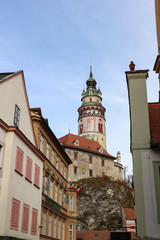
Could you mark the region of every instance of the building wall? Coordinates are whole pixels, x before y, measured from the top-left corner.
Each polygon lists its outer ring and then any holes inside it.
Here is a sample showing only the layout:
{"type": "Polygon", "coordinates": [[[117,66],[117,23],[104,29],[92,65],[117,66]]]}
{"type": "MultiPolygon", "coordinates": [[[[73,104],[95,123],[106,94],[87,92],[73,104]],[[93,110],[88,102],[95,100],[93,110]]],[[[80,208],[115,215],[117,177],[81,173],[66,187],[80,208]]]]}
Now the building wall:
{"type": "Polygon", "coordinates": [[[56,138],[47,130],[47,126],[42,125],[41,118],[36,117],[32,115],[33,123],[37,142],[38,148],[42,151],[46,158],[43,169],[43,182],[42,199],[41,222],[40,238],[45,239],[52,238],[64,240],[69,240],[69,228],[72,223],[73,226],[73,236],[72,240],[76,240],[76,191],[68,189],[68,170],[69,164],[64,156],[64,152],[66,154],[56,138]],[[73,198],[73,209],[74,210],[70,211],[70,196],[74,197],[73,198]],[[41,143],[42,139],[43,135],[43,148],[41,143]],[[58,142],[59,147],[58,147],[56,142],[58,142]],[[49,150],[48,152],[47,147],[49,150]]]}
{"type": "Polygon", "coordinates": [[[78,181],[79,179],[91,177],[101,176],[106,175],[114,179],[118,179],[122,180],[123,178],[123,169],[121,164],[115,166],[114,160],[104,157],[101,156],[97,154],[90,153],[86,151],[72,149],[70,148],[65,148],[66,151],[74,163],[69,166],[69,181],[78,181]],[[92,172],[92,176],[90,176],[90,169],[92,172]],[[76,168],[77,168],[77,172],[75,173],[76,168]],[[77,154],[77,159],[75,159],[75,158],[77,154]]]}
{"type": "Polygon", "coordinates": [[[4,154],[3,169],[3,174],[1,187],[0,202],[0,210],[1,214],[0,223],[0,235],[5,236],[10,236],[20,238],[39,239],[39,233],[40,217],[41,207],[42,175],[43,163],[31,149],[13,132],[9,132],[6,134],[4,154]],[[14,230],[10,229],[10,227],[12,200],[13,198],[20,201],[20,206],[19,223],[18,230],[14,230]],[[24,203],[30,206],[29,217],[29,226],[28,233],[24,233],[21,231],[22,223],[23,205],[24,203]],[[23,176],[15,171],[15,165],[17,146],[24,152],[23,163],[23,176]],[[32,212],[32,208],[38,209],[38,215],[37,234],[32,236],[31,232],[32,212]],[[33,162],[32,169],[32,183],[25,179],[26,164],[26,160],[27,156],[31,158],[33,162]],[[34,184],[34,173],[35,175],[34,169],[36,163],[40,168],[40,183],[38,188],[34,184]]]}
{"type": "Polygon", "coordinates": [[[23,72],[19,72],[19,73],[15,75],[7,80],[0,82],[0,94],[1,98],[0,105],[0,117],[4,122],[10,126],[14,126],[14,119],[15,103],[20,109],[20,117],[19,128],[30,141],[34,144],[36,144],[35,143],[32,126],[29,109],[24,80],[23,72]]]}

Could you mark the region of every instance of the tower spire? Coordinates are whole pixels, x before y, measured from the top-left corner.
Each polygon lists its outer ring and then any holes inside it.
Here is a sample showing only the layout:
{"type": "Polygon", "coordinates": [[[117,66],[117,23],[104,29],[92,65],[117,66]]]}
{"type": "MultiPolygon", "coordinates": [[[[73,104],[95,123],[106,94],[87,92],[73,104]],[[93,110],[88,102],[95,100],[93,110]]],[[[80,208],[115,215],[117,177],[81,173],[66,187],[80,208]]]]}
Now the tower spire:
{"type": "Polygon", "coordinates": [[[90,77],[93,77],[92,69],[92,65],[90,65],[90,77]]]}

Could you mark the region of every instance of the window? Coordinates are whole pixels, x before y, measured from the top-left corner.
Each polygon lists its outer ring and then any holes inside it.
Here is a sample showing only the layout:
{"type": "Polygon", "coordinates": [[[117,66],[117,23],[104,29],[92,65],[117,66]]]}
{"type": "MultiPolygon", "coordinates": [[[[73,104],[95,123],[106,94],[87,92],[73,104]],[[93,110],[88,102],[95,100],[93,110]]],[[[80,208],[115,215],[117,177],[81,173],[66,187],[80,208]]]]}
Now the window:
{"type": "Polygon", "coordinates": [[[63,222],[62,229],[62,240],[64,240],[64,234],[65,226],[65,222],[63,222]]]}
{"type": "Polygon", "coordinates": [[[92,156],[89,156],[89,163],[92,164],[92,156]]]}
{"type": "Polygon", "coordinates": [[[104,166],[104,159],[102,159],[102,166],[104,166]]]}
{"type": "Polygon", "coordinates": [[[42,135],[41,136],[40,147],[40,151],[43,152],[43,141],[44,139],[42,135]]]}
{"type": "Polygon", "coordinates": [[[20,110],[18,106],[16,104],[15,106],[14,119],[14,125],[17,127],[19,127],[20,114],[20,110]]]}
{"type": "Polygon", "coordinates": [[[93,175],[93,170],[89,169],[89,176],[92,177],[93,175]]]}
{"type": "Polygon", "coordinates": [[[58,154],[56,157],[56,169],[58,169],[58,154]]]}
{"type": "Polygon", "coordinates": [[[47,142],[46,151],[46,156],[48,159],[49,155],[49,144],[47,142]]]}
{"type": "Polygon", "coordinates": [[[101,124],[99,124],[99,132],[102,133],[103,133],[103,125],[101,124]]]}
{"type": "Polygon", "coordinates": [[[73,224],[70,224],[69,227],[69,240],[73,240],[73,224]]]}
{"type": "Polygon", "coordinates": [[[27,156],[26,163],[26,176],[25,174],[26,179],[27,179],[32,182],[32,163],[33,161],[28,157],[27,156]]]}
{"type": "Polygon", "coordinates": [[[44,188],[44,192],[46,195],[49,190],[49,176],[45,176],[45,181],[44,188]]]}
{"type": "Polygon", "coordinates": [[[44,210],[43,215],[43,221],[42,230],[42,234],[45,235],[45,231],[46,219],[46,212],[44,210]]]}
{"type": "Polygon", "coordinates": [[[77,174],[77,168],[78,167],[74,166],[74,174],[77,174]]]}
{"type": "Polygon", "coordinates": [[[29,218],[29,216],[30,206],[29,206],[25,204],[23,204],[23,208],[22,223],[22,227],[21,231],[27,233],[28,233],[29,218]]]}
{"type": "Polygon", "coordinates": [[[56,217],[54,217],[54,238],[56,238],[56,217]]]}
{"type": "Polygon", "coordinates": [[[40,176],[40,168],[36,163],[35,166],[35,170],[34,183],[35,186],[39,187],[39,186],[40,178],[39,180],[40,176]]]}
{"type": "Polygon", "coordinates": [[[73,211],[73,200],[74,200],[73,196],[70,196],[70,211],[73,211]]]}
{"type": "Polygon", "coordinates": [[[60,162],[60,172],[62,175],[62,159],[60,162]]]}
{"type": "Polygon", "coordinates": [[[48,232],[48,236],[51,236],[51,221],[52,217],[53,216],[49,215],[49,221],[48,232]]]}
{"type": "Polygon", "coordinates": [[[76,152],[74,152],[74,159],[77,160],[78,153],[76,152]]]}
{"type": "Polygon", "coordinates": [[[64,190],[63,197],[63,206],[65,209],[65,199],[66,201],[65,196],[65,192],[64,190]]]}
{"type": "Polygon", "coordinates": [[[52,198],[53,192],[53,181],[50,181],[50,198],[52,198]]]}
{"type": "Polygon", "coordinates": [[[66,166],[64,166],[64,178],[66,178],[66,166]]]}
{"type": "Polygon", "coordinates": [[[52,164],[54,164],[54,150],[52,148],[52,164]]]}
{"type": "Polygon", "coordinates": [[[62,193],[62,189],[60,187],[59,194],[59,203],[61,206],[61,199],[62,193]]]}
{"type": "Polygon", "coordinates": [[[23,168],[23,159],[24,153],[18,146],[17,149],[16,157],[15,166],[15,170],[22,175],[24,174],[22,174],[23,168]]]}
{"type": "Polygon", "coordinates": [[[11,215],[10,229],[17,230],[18,232],[19,221],[20,205],[20,201],[17,200],[13,198],[12,200],[11,215]]]}
{"type": "Polygon", "coordinates": [[[55,184],[55,200],[57,203],[57,188],[58,188],[57,184],[55,184]]]}
{"type": "Polygon", "coordinates": [[[37,228],[38,214],[38,210],[34,208],[32,208],[32,216],[31,231],[32,236],[33,235],[37,235],[37,228]]]}
{"type": "Polygon", "coordinates": [[[58,225],[58,239],[60,239],[60,232],[61,224],[61,220],[59,218],[58,225]]]}

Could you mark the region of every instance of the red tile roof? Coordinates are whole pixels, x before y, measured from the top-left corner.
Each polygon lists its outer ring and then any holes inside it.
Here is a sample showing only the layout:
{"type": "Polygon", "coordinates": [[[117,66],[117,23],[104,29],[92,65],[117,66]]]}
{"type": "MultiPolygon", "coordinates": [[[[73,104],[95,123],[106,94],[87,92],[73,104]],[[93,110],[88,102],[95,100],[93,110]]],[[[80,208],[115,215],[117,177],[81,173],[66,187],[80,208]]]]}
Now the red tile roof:
{"type": "Polygon", "coordinates": [[[150,103],[148,104],[149,114],[149,120],[151,135],[151,139],[153,143],[160,142],[160,103],[150,103]]]}
{"type": "Polygon", "coordinates": [[[128,220],[135,220],[135,209],[133,208],[123,208],[126,216],[127,221],[128,220]]]}
{"type": "Polygon", "coordinates": [[[115,160],[116,158],[108,153],[103,147],[103,153],[102,153],[98,150],[102,147],[98,142],[82,137],[81,137],[77,135],[71,134],[70,133],[58,139],[62,145],[63,146],[68,146],[79,149],[85,150],[96,153],[96,154],[103,155],[105,157],[111,158],[111,159],[115,160]],[[78,140],[79,142],[79,146],[75,145],[75,141],[78,140]]]}

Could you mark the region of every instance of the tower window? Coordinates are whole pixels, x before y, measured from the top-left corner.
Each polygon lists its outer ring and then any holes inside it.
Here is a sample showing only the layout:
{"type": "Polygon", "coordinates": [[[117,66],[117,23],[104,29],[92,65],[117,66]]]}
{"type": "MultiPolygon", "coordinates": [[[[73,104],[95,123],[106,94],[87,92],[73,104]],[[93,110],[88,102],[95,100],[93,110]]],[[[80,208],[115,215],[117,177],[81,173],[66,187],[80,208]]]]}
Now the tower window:
{"type": "Polygon", "coordinates": [[[101,124],[99,124],[99,132],[102,133],[103,133],[103,125],[101,124]]]}
{"type": "Polygon", "coordinates": [[[74,159],[77,160],[78,154],[77,152],[74,152],[74,159]]]}
{"type": "Polygon", "coordinates": [[[104,160],[102,158],[102,166],[104,166],[104,160]]]}
{"type": "Polygon", "coordinates": [[[90,98],[90,102],[92,102],[92,98],[90,98]]]}
{"type": "Polygon", "coordinates": [[[74,166],[74,174],[77,174],[77,168],[78,167],[74,166]]]}
{"type": "Polygon", "coordinates": [[[89,163],[93,164],[92,163],[92,156],[89,156],[89,163]]]}
{"type": "Polygon", "coordinates": [[[89,169],[89,176],[92,177],[93,175],[93,170],[89,169]]]}

